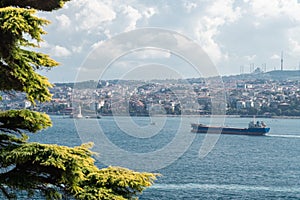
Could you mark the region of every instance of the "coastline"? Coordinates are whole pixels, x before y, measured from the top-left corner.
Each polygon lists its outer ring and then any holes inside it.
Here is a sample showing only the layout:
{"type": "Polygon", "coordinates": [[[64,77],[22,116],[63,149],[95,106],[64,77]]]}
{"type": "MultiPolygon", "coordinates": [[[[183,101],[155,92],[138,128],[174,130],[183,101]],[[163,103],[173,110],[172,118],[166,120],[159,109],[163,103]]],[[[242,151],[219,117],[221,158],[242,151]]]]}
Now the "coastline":
{"type": "MultiPolygon", "coordinates": [[[[248,116],[244,115],[242,116],[240,115],[213,115],[215,117],[224,118],[228,117],[231,118],[262,118],[281,119],[300,119],[300,116],[266,116],[258,115],[260,116],[246,115],[248,116]]],[[[143,116],[139,116],[121,115],[101,115],[101,119],[103,117],[110,117],[114,116],[125,117],[163,117],[195,117],[210,118],[212,115],[157,115],[143,116]]],[[[64,118],[68,118],[72,119],[71,117],[64,115],[60,114],[46,113],[47,114],[50,116],[61,116],[64,118]]],[[[95,117],[88,115],[87,116],[83,115],[82,119],[94,119],[98,117],[95,117]]]]}

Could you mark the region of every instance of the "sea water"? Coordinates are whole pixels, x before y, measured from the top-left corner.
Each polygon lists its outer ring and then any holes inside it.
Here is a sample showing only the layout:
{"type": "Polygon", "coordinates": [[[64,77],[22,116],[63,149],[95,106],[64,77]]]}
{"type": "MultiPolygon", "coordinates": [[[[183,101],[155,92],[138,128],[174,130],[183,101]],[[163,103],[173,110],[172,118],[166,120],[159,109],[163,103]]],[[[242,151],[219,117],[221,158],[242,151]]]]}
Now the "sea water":
{"type": "MultiPolygon", "coordinates": [[[[139,154],[146,154],[164,149],[180,134],[181,136],[172,149],[168,149],[169,154],[155,154],[155,159],[150,156],[148,161],[144,161],[145,169],[154,169],[154,172],[162,174],[151,188],[146,189],[140,197],[141,200],[162,199],[259,199],[300,199],[300,126],[299,119],[258,119],[259,121],[263,120],[271,129],[267,136],[255,136],[221,135],[209,153],[203,158],[199,158],[199,150],[206,136],[205,134],[199,134],[191,133],[190,123],[211,123],[211,118],[187,117],[134,117],[130,119],[131,124],[121,122],[128,120],[125,116],[117,120],[113,117],[103,117],[99,119],[65,119],[56,115],[53,119],[53,127],[34,135],[30,135],[30,140],[46,143],[53,143],[70,146],[80,145],[85,136],[83,132],[87,132],[87,139],[94,140],[89,134],[93,134],[95,128],[93,124],[98,123],[107,140],[117,147],[132,155],[139,154]],[[141,136],[128,134],[131,127],[134,134],[138,134],[132,127],[132,123],[141,128],[141,136]],[[168,156],[173,158],[161,167],[157,161],[166,162],[168,156]],[[74,124],[81,125],[80,134],[74,124]],[[147,135],[147,130],[150,132],[154,130],[153,134],[147,135]],[[155,126],[160,126],[156,131],[155,126]],[[160,166],[157,170],[154,166],[160,166]]],[[[234,118],[226,117],[224,122],[226,126],[241,127],[247,127],[250,118],[234,118]]],[[[111,161],[105,157],[105,152],[100,152],[105,159],[105,163],[101,162],[101,155],[97,159],[96,164],[100,167],[105,167],[111,161]]],[[[119,157],[111,152],[110,157],[119,157]]],[[[142,172],[143,166],[136,166],[142,172]]],[[[125,162],[123,167],[127,167],[125,162]]],[[[129,164],[128,167],[134,166],[129,164]]]]}

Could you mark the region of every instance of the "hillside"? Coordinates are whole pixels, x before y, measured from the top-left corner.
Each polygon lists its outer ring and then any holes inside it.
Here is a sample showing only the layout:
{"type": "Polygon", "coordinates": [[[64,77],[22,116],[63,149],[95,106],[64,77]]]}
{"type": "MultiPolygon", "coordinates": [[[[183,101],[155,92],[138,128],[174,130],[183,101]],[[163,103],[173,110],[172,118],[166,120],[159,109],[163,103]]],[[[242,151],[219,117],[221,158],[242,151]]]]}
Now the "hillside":
{"type": "Polygon", "coordinates": [[[224,76],[223,79],[226,80],[230,79],[241,80],[251,80],[255,79],[270,80],[284,81],[291,80],[300,80],[300,70],[282,70],[284,71],[279,70],[276,70],[263,73],[265,72],[257,72],[246,74],[236,75],[224,76]]]}

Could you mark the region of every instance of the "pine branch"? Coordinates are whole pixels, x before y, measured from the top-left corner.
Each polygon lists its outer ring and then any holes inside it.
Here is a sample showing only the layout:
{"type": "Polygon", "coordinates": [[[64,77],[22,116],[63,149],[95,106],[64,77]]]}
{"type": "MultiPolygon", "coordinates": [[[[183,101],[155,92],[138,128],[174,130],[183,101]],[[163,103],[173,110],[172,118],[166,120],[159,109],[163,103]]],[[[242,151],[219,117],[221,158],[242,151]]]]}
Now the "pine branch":
{"type": "Polygon", "coordinates": [[[8,7],[6,8],[0,8],[0,54],[0,89],[5,91],[14,90],[24,92],[27,94],[27,98],[31,103],[35,104],[35,99],[42,102],[51,100],[51,95],[48,89],[53,86],[51,85],[47,78],[35,72],[36,69],[47,68],[49,69],[59,64],[47,55],[40,53],[23,49],[21,47],[38,47],[38,43],[42,41],[41,36],[46,32],[41,28],[50,22],[34,15],[36,11],[32,9],[28,9],[8,7]],[[31,40],[29,41],[25,35],[31,36],[31,40]],[[37,43],[33,43],[34,40],[37,43]]]}
{"type": "Polygon", "coordinates": [[[20,134],[23,131],[36,132],[38,131],[46,128],[52,126],[51,120],[48,115],[41,113],[24,109],[25,110],[18,110],[0,111],[0,131],[11,132],[15,132],[20,134]]]}

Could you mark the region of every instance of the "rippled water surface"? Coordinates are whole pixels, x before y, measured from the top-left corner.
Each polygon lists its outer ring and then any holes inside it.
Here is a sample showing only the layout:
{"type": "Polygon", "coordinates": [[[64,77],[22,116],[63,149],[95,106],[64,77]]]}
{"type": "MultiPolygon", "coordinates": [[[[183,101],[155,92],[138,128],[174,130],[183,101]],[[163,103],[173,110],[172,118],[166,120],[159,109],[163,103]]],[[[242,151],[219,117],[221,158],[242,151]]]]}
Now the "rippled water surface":
{"type": "MultiPolygon", "coordinates": [[[[139,117],[130,120],[138,127],[142,127],[140,136],[127,134],[128,130],[130,131],[131,125],[126,128],[126,122],[120,126],[113,117],[104,117],[100,120],[94,119],[80,119],[81,133],[77,134],[73,119],[64,119],[60,117],[53,117],[54,127],[32,136],[30,140],[72,146],[81,144],[81,139],[92,140],[95,129],[95,122],[99,124],[106,138],[117,147],[127,152],[143,154],[163,149],[169,144],[173,143],[179,133],[179,138],[166,155],[157,154],[155,159],[150,157],[144,164],[152,167],[156,166],[158,161],[165,162],[171,157],[176,160],[163,168],[154,170],[163,175],[157,180],[155,185],[145,191],[140,199],[214,199],[300,199],[300,119],[262,119],[272,128],[268,136],[249,136],[221,135],[211,152],[205,158],[199,158],[199,150],[205,137],[203,134],[195,134],[190,132],[190,123],[197,122],[210,123],[210,118],[199,119],[194,117],[185,117],[182,123],[182,118],[178,117],[162,118],[158,117],[152,119],[139,117]],[[82,131],[88,132],[85,139],[82,131]],[[165,120],[160,125],[160,120],[165,120]]],[[[225,122],[226,126],[246,127],[250,119],[242,118],[226,118],[225,122]]],[[[110,163],[108,158],[101,164],[101,156],[97,163],[101,167],[110,163]]],[[[111,156],[119,157],[110,151],[111,156]]],[[[102,152],[104,159],[106,152],[102,152]]],[[[137,134],[135,129],[132,133],[137,134]]]]}

